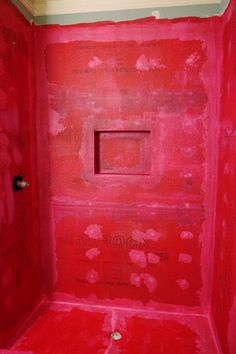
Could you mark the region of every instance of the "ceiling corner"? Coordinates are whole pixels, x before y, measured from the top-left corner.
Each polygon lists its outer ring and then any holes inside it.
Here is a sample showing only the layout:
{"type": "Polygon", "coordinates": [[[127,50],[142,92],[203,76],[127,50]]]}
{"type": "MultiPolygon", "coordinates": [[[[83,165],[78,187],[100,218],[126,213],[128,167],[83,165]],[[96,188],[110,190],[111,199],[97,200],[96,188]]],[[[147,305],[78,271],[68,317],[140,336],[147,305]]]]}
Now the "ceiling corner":
{"type": "Polygon", "coordinates": [[[48,16],[68,14],[97,12],[108,11],[134,10],[138,9],[153,8],[176,7],[203,5],[221,4],[221,0],[111,0],[51,0],[17,0],[34,16],[48,16]]]}
{"type": "Polygon", "coordinates": [[[34,12],[34,0],[19,0],[20,3],[34,16],[35,15],[34,12]]]}

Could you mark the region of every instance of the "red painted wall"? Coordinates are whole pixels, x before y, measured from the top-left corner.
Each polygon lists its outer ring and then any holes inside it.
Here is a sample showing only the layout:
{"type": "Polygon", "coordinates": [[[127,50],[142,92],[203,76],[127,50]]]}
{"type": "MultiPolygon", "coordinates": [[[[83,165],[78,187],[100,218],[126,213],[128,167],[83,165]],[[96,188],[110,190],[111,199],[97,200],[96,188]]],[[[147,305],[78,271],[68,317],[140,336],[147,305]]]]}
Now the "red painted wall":
{"type": "Polygon", "coordinates": [[[1,10],[0,15],[0,347],[5,345],[11,336],[15,333],[17,326],[27,314],[31,311],[39,296],[40,290],[40,283],[39,242],[37,230],[36,209],[36,188],[35,179],[36,163],[33,115],[33,106],[32,55],[32,28],[23,18],[9,1],[1,0],[0,5],[1,10]],[[13,176],[23,174],[31,185],[29,189],[18,193],[13,193],[13,176]]]}
{"type": "Polygon", "coordinates": [[[49,288],[57,299],[83,300],[134,306],[151,305],[155,308],[159,303],[168,307],[180,306],[187,310],[205,311],[209,307],[213,240],[212,227],[215,183],[216,137],[218,110],[217,69],[218,53],[218,18],[205,19],[189,19],[174,21],[158,21],[151,19],[133,22],[113,24],[109,23],[84,25],[42,27],[36,28],[37,60],[40,65],[37,70],[37,116],[40,144],[40,155],[49,156],[50,164],[45,168],[44,160],[39,164],[40,174],[50,185],[50,201],[47,195],[42,197],[47,216],[49,203],[52,211],[51,237],[45,232],[43,244],[47,253],[44,264],[50,260],[50,249],[54,256],[52,272],[45,271],[49,288]]]}
{"type": "Polygon", "coordinates": [[[214,273],[213,296],[213,316],[224,354],[236,354],[236,343],[235,339],[236,327],[236,241],[235,237],[236,227],[236,218],[235,201],[236,195],[235,182],[236,160],[235,162],[236,146],[236,109],[235,105],[236,93],[236,1],[233,0],[223,18],[222,29],[222,40],[221,63],[222,72],[221,95],[220,129],[219,136],[219,155],[218,178],[218,189],[216,219],[216,243],[214,273]]]}

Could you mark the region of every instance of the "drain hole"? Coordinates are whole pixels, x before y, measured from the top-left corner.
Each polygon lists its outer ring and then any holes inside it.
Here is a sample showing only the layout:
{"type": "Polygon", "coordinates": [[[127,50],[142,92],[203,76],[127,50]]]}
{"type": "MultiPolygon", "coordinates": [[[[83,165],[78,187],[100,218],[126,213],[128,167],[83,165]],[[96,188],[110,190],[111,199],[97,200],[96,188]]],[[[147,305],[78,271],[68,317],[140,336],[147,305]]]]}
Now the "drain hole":
{"type": "Polygon", "coordinates": [[[117,341],[121,339],[122,337],[121,333],[117,332],[113,332],[111,335],[111,339],[117,341]]]}

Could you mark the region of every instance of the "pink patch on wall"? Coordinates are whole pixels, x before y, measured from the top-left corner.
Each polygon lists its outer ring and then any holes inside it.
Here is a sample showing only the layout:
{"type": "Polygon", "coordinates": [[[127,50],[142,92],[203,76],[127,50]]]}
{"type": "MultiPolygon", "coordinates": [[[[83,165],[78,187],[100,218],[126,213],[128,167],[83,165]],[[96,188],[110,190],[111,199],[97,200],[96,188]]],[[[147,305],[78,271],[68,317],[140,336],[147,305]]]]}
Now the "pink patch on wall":
{"type": "Polygon", "coordinates": [[[153,229],[148,229],[145,233],[138,230],[134,230],[132,233],[132,239],[138,242],[142,243],[146,240],[158,241],[159,240],[161,236],[160,233],[159,233],[153,229]]]}
{"type": "Polygon", "coordinates": [[[142,273],[141,276],[142,280],[143,278],[144,283],[148,289],[148,290],[150,293],[154,292],[154,291],[157,287],[157,282],[155,278],[151,275],[147,273],[142,273]]]}
{"type": "Polygon", "coordinates": [[[92,239],[96,239],[99,240],[103,238],[102,229],[103,228],[99,225],[95,224],[88,226],[85,231],[85,233],[88,237],[92,239]]]}
{"type": "Polygon", "coordinates": [[[159,240],[161,236],[160,233],[159,233],[153,229],[148,229],[146,232],[146,239],[148,240],[157,241],[159,240]]]}
{"type": "Polygon", "coordinates": [[[85,254],[87,258],[88,257],[90,260],[96,257],[100,254],[100,250],[99,252],[98,248],[93,248],[89,249],[85,254]]]}
{"type": "Polygon", "coordinates": [[[185,279],[180,279],[176,280],[176,282],[180,289],[185,290],[187,290],[189,287],[190,286],[188,281],[185,279]]]}
{"type": "Polygon", "coordinates": [[[103,63],[98,57],[94,56],[93,59],[90,60],[88,64],[88,67],[91,69],[95,69],[101,65],[103,63]]]}
{"type": "Polygon", "coordinates": [[[144,55],[141,55],[137,60],[135,66],[138,71],[147,71],[157,69],[165,68],[166,66],[161,64],[158,59],[153,58],[149,58],[144,55]]]}
{"type": "Polygon", "coordinates": [[[189,134],[193,134],[198,132],[197,124],[196,121],[194,121],[190,119],[185,119],[182,123],[182,128],[185,133],[189,134]]]}
{"type": "Polygon", "coordinates": [[[142,286],[141,285],[141,279],[140,275],[136,274],[137,273],[132,273],[130,276],[130,283],[135,286],[138,287],[142,286]]]}
{"type": "Polygon", "coordinates": [[[148,263],[152,264],[156,264],[160,262],[160,256],[157,255],[152,253],[148,253],[147,257],[148,259],[148,263]]]}
{"type": "Polygon", "coordinates": [[[131,250],[129,253],[130,258],[132,262],[142,268],[145,268],[147,265],[147,259],[145,253],[143,251],[135,250],[131,250]]]}
{"type": "Polygon", "coordinates": [[[186,63],[188,66],[195,66],[200,58],[199,57],[197,53],[193,53],[195,54],[192,54],[187,58],[186,63]]]}
{"type": "Polygon", "coordinates": [[[196,146],[187,146],[189,147],[185,147],[181,148],[182,153],[184,157],[188,158],[192,158],[197,154],[197,150],[196,146]]]}
{"type": "Polygon", "coordinates": [[[183,240],[193,239],[193,233],[189,231],[183,231],[182,233],[181,231],[180,238],[183,240]]]}
{"type": "Polygon", "coordinates": [[[224,174],[227,175],[230,173],[230,169],[229,162],[226,162],[224,166],[224,174]]]}
{"type": "Polygon", "coordinates": [[[143,243],[144,243],[145,237],[145,233],[138,230],[134,230],[132,233],[132,239],[138,242],[143,243]]]}
{"type": "Polygon", "coordinates": [[[65,118],[63,117],[54,110],[52,109],[50,109],[50,116],[49,129],[51,134],[55,136],[60,133],[64,131],[65,129],[65,118]]]}
{"type": "Polygon", "coordinates": [[[181,253],[180,255],[179,253],[178,261],[182,263],[187,263],[185,264],[189,263],[188,264],[192,263],[192,256],[188,254],[185,254],[181,253]]]}

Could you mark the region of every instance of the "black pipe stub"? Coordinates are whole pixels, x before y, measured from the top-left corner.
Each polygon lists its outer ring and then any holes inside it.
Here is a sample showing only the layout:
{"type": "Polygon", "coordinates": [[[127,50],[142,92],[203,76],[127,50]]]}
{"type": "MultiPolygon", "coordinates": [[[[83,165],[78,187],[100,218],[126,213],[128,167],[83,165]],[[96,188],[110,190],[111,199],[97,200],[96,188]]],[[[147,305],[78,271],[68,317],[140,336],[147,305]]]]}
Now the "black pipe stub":
{"type": "Polygon", "coordinates": [[[19,176],[14,176],[13,181],[13,189],[15,192],[20,191],[24,189],[29,186],[29,183],[25,181],[24,180],[23,176],[17,175],[19,176]]]}

